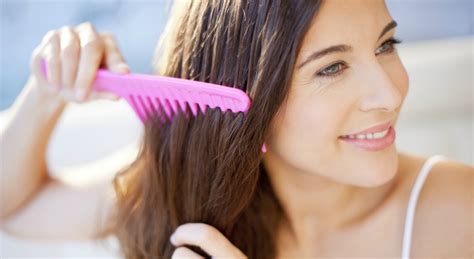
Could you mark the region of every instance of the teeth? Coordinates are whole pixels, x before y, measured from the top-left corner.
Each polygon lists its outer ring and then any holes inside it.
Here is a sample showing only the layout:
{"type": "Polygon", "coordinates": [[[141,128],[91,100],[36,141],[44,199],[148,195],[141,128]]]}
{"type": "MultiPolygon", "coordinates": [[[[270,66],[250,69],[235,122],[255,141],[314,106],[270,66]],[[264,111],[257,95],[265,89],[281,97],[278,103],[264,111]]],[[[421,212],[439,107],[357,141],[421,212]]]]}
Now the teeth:
{"type": "Polygon", "coordinates": [[[364,134],[350,135],[346,135],[342,137],[344,137],[352,139],[379,139],[385,137],[388,132],[388,128],[387,130],[380,132],[364,134]]]}
{"type": "Polygon", "coordinates": [[[378,138],[382,138],[387,134],[388,130],[384,130],[386,131],[374,133],[373,136],[373,137],[377,139],[378,138]]]}

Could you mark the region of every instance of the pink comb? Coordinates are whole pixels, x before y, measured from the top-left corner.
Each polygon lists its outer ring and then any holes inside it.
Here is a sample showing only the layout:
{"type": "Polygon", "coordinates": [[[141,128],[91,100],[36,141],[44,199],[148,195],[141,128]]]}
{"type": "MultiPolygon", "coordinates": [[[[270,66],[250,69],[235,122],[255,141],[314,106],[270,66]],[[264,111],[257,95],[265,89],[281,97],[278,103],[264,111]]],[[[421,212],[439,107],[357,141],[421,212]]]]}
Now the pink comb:
{"type": "MultiPolygon", "coordinates": [[[[113,73],[105,69],[98,69],[92,88],[96,91],[111,92],[125,99],[130,105],[143,123],[152,116],[161,115],[159,107],[163,108],[166,117],[172,119],[179,109],[188,116],[185,112],[187,103],[195,117],[200,109],[204,113],[207,107],[214,108],[220,108],[221,112],[229,109],[233,112],[247,112],[250,105],[250,99],[246,93],[240,89],[209,83],[191,80],[169,77],[154,75],[127,73],[129,74],[119,74],[113,73]]],[[[43,58],[40,62],[40,68],[45,78],[47,78],[47,70],[45,62],[43,58]]],[[[266,152],[265,143],[262,147],[262,152],[266,152]]],[[[162,116],[162,120],[166,119],[162,116]]]]}

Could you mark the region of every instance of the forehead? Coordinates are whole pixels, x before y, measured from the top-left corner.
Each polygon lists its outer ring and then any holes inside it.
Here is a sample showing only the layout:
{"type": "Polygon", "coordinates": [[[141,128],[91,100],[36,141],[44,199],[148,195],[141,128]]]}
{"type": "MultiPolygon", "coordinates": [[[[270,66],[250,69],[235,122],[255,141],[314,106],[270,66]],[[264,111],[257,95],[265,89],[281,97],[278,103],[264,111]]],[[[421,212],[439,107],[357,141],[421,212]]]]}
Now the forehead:
{"type": "Polygon", "coordinates": [[[311,22],[310,28],[303,41],[302,52],[338,44],[350,44],[354,42],[367,41],[374,45],[384,26],[392,20],[384,1],[382,0],[323,0],[320,9],[311,22]]]}

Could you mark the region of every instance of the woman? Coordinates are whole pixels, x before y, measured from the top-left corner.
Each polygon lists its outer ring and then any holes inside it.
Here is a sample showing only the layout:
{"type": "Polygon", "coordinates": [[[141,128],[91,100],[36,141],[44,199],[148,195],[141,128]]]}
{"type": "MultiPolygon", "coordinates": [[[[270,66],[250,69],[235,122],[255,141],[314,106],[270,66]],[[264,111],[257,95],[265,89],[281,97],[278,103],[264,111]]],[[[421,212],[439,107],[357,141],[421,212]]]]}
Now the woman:
{"type": "Polygon", "coordinates": [[[30,233],[41,220],[35,213],[55,209],[51,202],[61,196],[64,202],[91,204],[88,212],[81,208],[81,227],[74,228],[68,217],[58,217],[42,236],[99,237],[112,233],[118,237],[123,253],[127,258],[198,257],[206,254],[215,257],[284,258],[310,257],[398,257],[412,245],[411,255],[472,257],[472,202],[471,195],[473,171],[470,166],[438,157],[426,158],[397,152],[395,144],[397,119],[408,90],[408,76],[397,54],[395,33],[396,25],[383,0],[319,1],[314,0],[246,1],[178,1],[156,54],[155,66],[157,74],[209,82],[240,88],[250,96],[252,105],[246,116],[210,109],[194,118],[185,119],[181,112],[172,122],[162,124],[153,120],[147,123],[139,157],[116,176],[114,183],[116,198],[107,200],[113,209],[102,210],[99,230],[94,216],[102,196],[101,189],[71,193],[69,188],[48,178],[43,155],[49,135],[67,102],[94,99],[90,86],[97,68],[102,66],[118,73],[127,73],[128,69],[111,34],[98,34],[90,23],[51,31],[33,54],[32,63],[33,74],[13,107],[12,118],[2,132],[2,148],[15,147],[14,151],[7,154],[5,161],[24,159],[29,163],[3,163],[1,176],[13,184],[2,189],[2,197],[9,197],[2,207],[3,228],[13,234],[30,233]],[[414,219],[407,211],[408,197],[419,198],[412,240],[404,235],[405,219],[414,219]],[[46,57],[50,81],[45,81],[38,72],[38,59],[46,57]],[[415,183],[424,184],[422,196],[409,196],[415,183]],[[21,137],[15,129],[27,126],[36,134],[21,137]],[[354,139],[369,138],[357,145],[354,139]],[[425,182],[420,176],[431,171],[425,182]],[[268,152],[260,150],[264,143],[268,152]]]}

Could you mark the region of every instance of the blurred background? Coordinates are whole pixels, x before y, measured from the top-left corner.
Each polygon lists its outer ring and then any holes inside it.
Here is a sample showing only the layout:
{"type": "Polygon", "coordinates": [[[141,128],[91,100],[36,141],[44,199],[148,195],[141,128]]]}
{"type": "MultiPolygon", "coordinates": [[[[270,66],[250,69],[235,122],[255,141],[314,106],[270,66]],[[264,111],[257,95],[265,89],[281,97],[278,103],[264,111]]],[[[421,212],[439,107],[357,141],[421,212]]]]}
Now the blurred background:
{"type": "MultiPolygon", "coordinates": [[[[473,165],[473,123],[474,39],[473,35],[474,13],[472,0],[386,0],[390,13],[398,23],[397,36],[404,41],[399,47],[400,56],[410,75],[410,88],[397,127],[397,148],[405,152],[426,156],[438,154],[473,165]]],[[[134,73],[152,73],[151,62],[153,52],[168,16],[173,0],[98,0],[94,1],[52,0],[1,0],[0,55],[1,64],[0,113],[0,123],[8,114],[8,109],[25,84],[29,73],[29,60],[32,52],[47,31],[67,25],[74,25],[90,20],[99,31],[109,31],[114,33],[127,62],[134,73]]],[[[110,179],[111,175],[102,175],[96,169],[86,167],[100,160],[104,165],[115,159],[129,159],[135,153],[142,129],[142,125],[125,102],[101,100],[85,104],[69,104],[52,137],[48,152],[48,163],[55,172],[74,172],[67,175],[56,175],[68,181],[86,183],[106,179],[110,179]]],[[[116,242],[112,237],[105,244],[87,241],[52,241],[15,237],[0,231],[0,256],[4,258],[17,257],[77,257],[118,258],[116,242]]]]}

